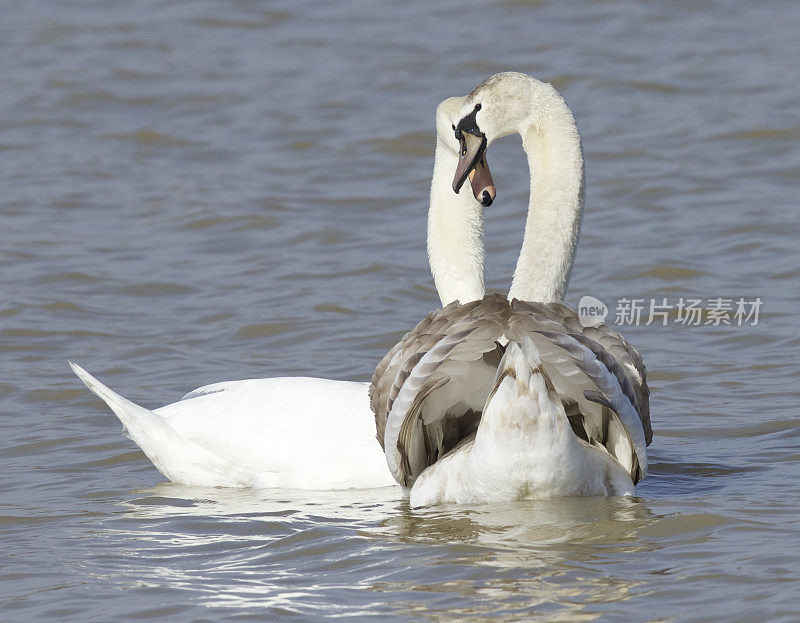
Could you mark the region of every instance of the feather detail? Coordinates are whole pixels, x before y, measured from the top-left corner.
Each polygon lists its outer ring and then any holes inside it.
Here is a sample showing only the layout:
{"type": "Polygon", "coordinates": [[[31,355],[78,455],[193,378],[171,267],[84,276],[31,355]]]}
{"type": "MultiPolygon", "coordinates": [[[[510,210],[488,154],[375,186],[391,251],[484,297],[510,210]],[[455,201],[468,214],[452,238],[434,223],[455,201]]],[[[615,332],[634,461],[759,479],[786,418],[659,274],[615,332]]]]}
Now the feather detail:
{"type": "Polygon", "coordinates": [[[409,489],[423,471],[462,445],[480,426],[481,413],[505,378],[518,374],[519,366],[508,367],[508,347],[515,344],[527,361],[534,361],[547,389],[557,395],[575,437],[619,461],[635,482],[646,474],[646,446],[650,438],[646,375],[640,356],[622,337],[604,327],[583,327],[575,311],[560,302],[544,303],[511,302],[499,295],[490,295],[463,305],[455,303],[428,315],[389,352],[376,370],[370,390],[371,403],[375,412],[377,432],[385,451],[390,469],[398,482],[409,489]]]}

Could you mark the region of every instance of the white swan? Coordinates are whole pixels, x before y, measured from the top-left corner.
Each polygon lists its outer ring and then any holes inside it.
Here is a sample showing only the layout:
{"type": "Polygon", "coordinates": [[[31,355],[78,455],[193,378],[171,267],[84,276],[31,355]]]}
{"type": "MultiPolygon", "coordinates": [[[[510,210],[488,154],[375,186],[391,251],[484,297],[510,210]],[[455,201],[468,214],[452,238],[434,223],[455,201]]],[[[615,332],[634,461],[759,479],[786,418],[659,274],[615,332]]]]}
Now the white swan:
{"type": "MultiPolygon", "coordinates": [[[[468,176],[477,177],[487,146],[497,138],[513,133],[521,134],[531,173],[531,192],[523,244],[508,298],[493,294],[466,304],[455,302],[427,316],[390,351],[376,369],[370,391],[378,432],[391,472],[408,493],[412,507],[442,503],[476,503],[531,497],[631,494],[647,470],[646,446],[651,438],[646,370],[637,351],[605,325],[584,328],[574,311],[559,302],[567,286],[575,252],[583,208],[584,186],[582,146],[572,114],[555,88],[523,74],[509,72],[489,77],[466,98],[454,130],[460,141],[460,156],[453,187],[457,192],[468,176]]],[[[431,267],[438,266],[437,239],[431,240],[431,267]]]]}
{"type": "MultiPolygon", "coordinates": [[[[256,379],[217,383],[196,389],[177,402],[152,411],[139,406],[112,391],[76,364],[69,364],[85,385],[106,403],[122,422],[127,432],[157,468],[169,480],[186,485],[310,489],[369,488],[395,485],[375,436],[366,383],[299,377],[256,379]]],[[[479,299],[484,293],[481,205],[468,193],[454,194],[450,180],[458,162],[458,145],[451,126],[458,121],[458,113],[465,97],[447,99],[437,107],[437,143],[430,201],[429,246],[436,251],[432,255],[432,272],[443,301],[479,299]]],[[[488,204],[494,191],[486,168],[483,176],[473,176],[475,185],[486,179],[484,202],[488,204]]]]}

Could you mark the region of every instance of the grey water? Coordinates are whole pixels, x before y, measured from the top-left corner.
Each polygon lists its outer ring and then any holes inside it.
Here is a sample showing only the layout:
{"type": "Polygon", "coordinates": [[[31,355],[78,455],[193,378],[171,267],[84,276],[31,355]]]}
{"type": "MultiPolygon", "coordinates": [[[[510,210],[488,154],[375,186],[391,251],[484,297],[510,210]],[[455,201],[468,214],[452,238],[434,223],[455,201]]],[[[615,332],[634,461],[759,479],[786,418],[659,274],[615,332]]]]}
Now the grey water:
{"type": "MultiPolygon", "coordinates": [[[[0,474],[0,620],[12,621],[322,619],[595,621],[800,621],[800,429],[799,423],[800,133],[799,7],[795,2],[528,2],[521,0],[428,3],[178,0],[0,2],[0,474]],[[575,113],[586,151],[588,201],[567,303],[589,294],[606,303],[612,323],[626,298],[644,301],[641,321],[618,327],[642,352],[651,373],[653,438],[650,474],[632,499],[560,500],[410,511],[395,490],[323,492],[198,489],[168,483],[124,434],[116,418],[78,383],[65,364],[74,359],[126,397],[155,408],[206,382],[286,374],[367,380],[384,352],[438,302],[427,265],[424,239],[435,105],[446,97],[465,94],[487,75],[512,68],[554,83],[575,113]],[[757,321],[685,324],[675,307],[680,299],[762,301],[757,321]],[[665,300],[671,311],[653,321],[648,306],[665,300]]],[[[509,137],[489,151],[499,199],[486,212],[488,290],[506,291],[521,241],[528,178],[520,141],[509,137]]]]}

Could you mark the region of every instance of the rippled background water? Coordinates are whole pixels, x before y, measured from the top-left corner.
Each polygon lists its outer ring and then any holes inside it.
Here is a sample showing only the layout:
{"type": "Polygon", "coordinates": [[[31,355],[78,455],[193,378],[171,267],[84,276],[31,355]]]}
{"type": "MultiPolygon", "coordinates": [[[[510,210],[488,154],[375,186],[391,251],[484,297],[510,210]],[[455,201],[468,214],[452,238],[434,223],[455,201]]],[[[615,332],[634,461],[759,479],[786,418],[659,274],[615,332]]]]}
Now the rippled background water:
{"type": "MultiPolygon", "coordinates": [[[[539,2],[337,3],[228,1],[22,2],[0,1],[0,350],[2,403],[0,617],[4,620],[308,620],[330,615],[437,620],[492,617],[497,620],[795,621],[800,619],[798,365],[800,132],[797,4],[792,2],[539,2]],[[149,407],[159,406],[202,384],[225,379],[294,374],[364,380],[395,339],[438,303],[427,268],[424,244],[426,198],[432,161],[434,107],[444,97],[466,93],[486,75],[510,68],[554,82],[575,111],[587,156],[587,211],[568,302],[590,293],[613,305],[619,297],[762,297],[764,303],[757,327],[626,327],[651,369],[654,437],[651,473],[634,500],[567,500],[410,512],[394,490],[317,493],[193,489],[165,483],[109,412],[72,377],[64,360],[75,359],[121,393],[149,407]]],[[[489,289],[506,290],[521,237],[528,178],[519,142],[508,139],[490,153],[500,198],[487,212],[489,289]]]]}

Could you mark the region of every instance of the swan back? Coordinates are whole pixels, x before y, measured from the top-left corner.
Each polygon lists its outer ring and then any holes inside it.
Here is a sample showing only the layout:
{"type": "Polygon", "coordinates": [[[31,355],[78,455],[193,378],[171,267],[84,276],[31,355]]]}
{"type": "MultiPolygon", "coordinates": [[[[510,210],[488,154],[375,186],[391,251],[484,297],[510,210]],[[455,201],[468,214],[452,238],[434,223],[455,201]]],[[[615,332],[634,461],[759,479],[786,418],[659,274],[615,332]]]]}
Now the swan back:
{"type": "Polygon", "coordinates": [[[541,368],[556,392],[577,438],[605,450],[628,471],[634,484],[647,473],[646,446],[651,439],[646,371],[637,352],[619,335],[604,326],[582,327],[574,310],[561,303],[525,303],[494,294],[466,305],[452,304],[427,316],[386,355],[376,370],[370,388],[371,406],[375,414],[378,439],[382,442],[391,471],[399,483],[409,488],[423,471],[480,430],[482,413],[495,383],[498,368],[509,342],[521,343],[531,339],[541,361],[541,368]]]}
{"type": "Polygon", "coordinates": [[[510,340],[497,370],[492,389],[488,397],[477,433],[420,474],[410,493],[410,502],[413,507],[442,503],[484,503],[533,497],[540,498],[559,496],[623,495],[633,493],[634,487],[629,472],[603,448],[593,446],[574,435],[563,404],[554,384],[542,365],[539,350],[530,336],[524,336],[522,343],[510,340]]]}

